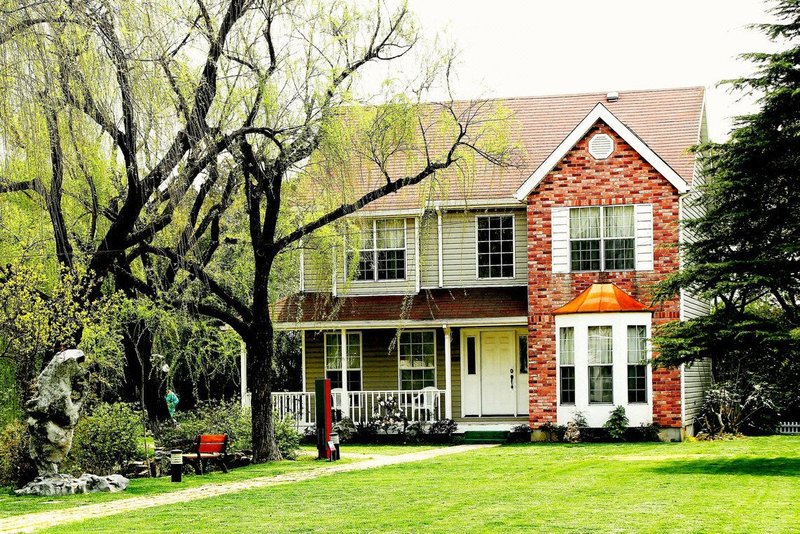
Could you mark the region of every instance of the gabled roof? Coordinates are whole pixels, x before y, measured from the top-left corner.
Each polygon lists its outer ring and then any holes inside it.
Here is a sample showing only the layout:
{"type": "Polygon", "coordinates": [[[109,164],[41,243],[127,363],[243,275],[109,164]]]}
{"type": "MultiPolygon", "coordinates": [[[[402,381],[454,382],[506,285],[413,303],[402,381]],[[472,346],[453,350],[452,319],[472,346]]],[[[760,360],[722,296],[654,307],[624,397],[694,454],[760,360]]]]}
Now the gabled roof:
{"type": "Polygon", "coordinates": [[[648,312],[652,310],[632,297],[612,283],[595,283],[581,293],[570,302],[554,311],[554,315],[582,313],[623,312],[648,312]]]}
{"type": "Polygon", "coordinates": [[[521,287],[425,290],[415,295],[389,295],[334,297],[326,293],[299,293],[277,301],[274,315],[276,329],[320,329],[338,327],[376,328],[381,327],[395,328],[425,325],[439,326],[446,324],[453,326],[463,326],[471,324],[518,324],[522,326],[527,325],[527,287],[521,287]]]}
{"type": "MultiPolygon", "coordinates": [[[[543,163],[586,116],[600,103],[685,182],[691,182],[696,157],[687,150],[699,143],[703,116],[704,87],[650,90],[620,91],[618,101],[607,102],[607,93],[593,93],[492,99],[488,102],[510,113],[510,142],[519,146],[522,158],[519,165],[501,168],[478,160],[473,178],[466,182],[453,170],[444,171],[416,186],[403,189],[366,206],[362,213],[419,209],[428,201],[441,201],[462,206],[493,202],[515,205],[521,202],[513,197],[520,187],[543,163]]],[[[354,198],[385,181],[384,175],[366,163],[354,163],[358,168],[347,192],[331,191],[330,194],[354,198]]],[[[409,161],[400,159],[391,171],[401,176],[409,161]]]]}
{"type": "Polygon", "coordinates": [[[612,129],[673,185],[682,194],[689,190],[689,181],[683,178],[665,161],[652,150],[647,144],[622,122],[602,103],[598,102],[594,107],[535,170],[515,193],[514,197],[521,201],[525,199],[547,175],[586,134],[598,121],[602,121],[612,129]]]}

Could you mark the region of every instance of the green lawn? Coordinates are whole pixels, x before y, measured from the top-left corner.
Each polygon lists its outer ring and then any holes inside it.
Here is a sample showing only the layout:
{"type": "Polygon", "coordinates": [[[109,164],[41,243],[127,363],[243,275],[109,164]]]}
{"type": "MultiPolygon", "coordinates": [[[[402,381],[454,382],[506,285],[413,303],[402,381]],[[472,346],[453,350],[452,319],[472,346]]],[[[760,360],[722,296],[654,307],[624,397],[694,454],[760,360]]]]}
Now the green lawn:
{"type": "Polygon", "coordinates": [[[689,442],[673,444],[566,445],[556,444],[532,444],[505,446],[413,463],[242,492],[177,506],[163,507],[59,527],[54,532],[73,532],[77,530],[170,532],[353,531],[502,531],[526,528],[553,531],[691,531],[766,532],[791,531],[800,527],[800,437],[746,438],[727,442],[689,442]]]}
{"type": "MultiPolygon", "coordinates": [[[[316,452],[315,446],[302,446],[301,455],[297,461],[288,461],[249,466],[232,470],[227,474],[212,472],[202,476],[184,475],[182,484],[171,483],[169,476],[155,479],[133,479],[125,492],[111,494],[92,494],[61,497],[19,497],[13,494],[11,488],[0,487],[0,518],[29,513],[60,509],[136,496],[150,495],[174,491],[211,483],[230,482],[264,476],[272,476],[294,471],[312,469],[326,465],[313,459],[316,452]]],[[[346,453],[355,453],[353,459],[343,458],[343,462],[363,460],[360,455],[395,455],[435,448],[431,446],[354,445],[346,447],[346,453]]]]}

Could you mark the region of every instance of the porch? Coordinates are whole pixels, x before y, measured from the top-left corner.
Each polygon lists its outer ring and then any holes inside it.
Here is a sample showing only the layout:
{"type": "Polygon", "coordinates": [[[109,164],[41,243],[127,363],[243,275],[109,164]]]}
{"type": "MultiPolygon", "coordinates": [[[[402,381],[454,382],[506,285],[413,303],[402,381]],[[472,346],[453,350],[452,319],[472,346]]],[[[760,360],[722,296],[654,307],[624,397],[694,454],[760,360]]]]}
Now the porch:
{"type": "MultiPolygon", "coordinates": [[[[366,424],[377,413],[381,412],[381,403],[387,399],[395,399],[409,422],[432,422],[445,417],[446,391],[433,388],[421,390],[353,391],[332,391],[332,409],[339,418],[348,417],[356,424],[366,424]],[[346,397],[347,402],[343,402],[346,397]]],[[[277,392],[272,394],[273,408],[282,419],[290,415],[299,427],[306,427],[315,425],[315,392],[277,392]]]]}

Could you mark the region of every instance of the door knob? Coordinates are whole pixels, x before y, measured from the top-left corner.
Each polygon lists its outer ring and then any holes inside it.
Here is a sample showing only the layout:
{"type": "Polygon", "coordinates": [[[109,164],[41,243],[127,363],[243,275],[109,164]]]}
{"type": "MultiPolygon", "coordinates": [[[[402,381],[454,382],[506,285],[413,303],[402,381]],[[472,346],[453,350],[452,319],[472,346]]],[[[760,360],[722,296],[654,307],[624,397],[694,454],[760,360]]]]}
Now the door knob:
{"type": "Polygon", "coordinates": [[[510,370],[510,386],[513,391],[514,388],[514,371],[512,367],[510,370]]]}

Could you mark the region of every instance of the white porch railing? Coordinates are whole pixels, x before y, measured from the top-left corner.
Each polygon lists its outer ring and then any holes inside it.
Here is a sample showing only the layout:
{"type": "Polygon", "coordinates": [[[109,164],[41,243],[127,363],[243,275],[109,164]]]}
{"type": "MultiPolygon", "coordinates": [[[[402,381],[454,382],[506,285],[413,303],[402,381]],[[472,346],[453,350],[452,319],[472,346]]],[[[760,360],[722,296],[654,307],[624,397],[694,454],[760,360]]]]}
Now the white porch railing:
{"type": "Polygon", "coordinates": [[[294,419],[298,427],[314,426],[315,422],[315,392],[274,392],[272,396],[273,410],[277,411],[278,415],[282,418],[290,416],[294,419]]]}
{"type": "MultiPolygon", "coordinates": [[[[332,406],[343,417],[349,416],[354,423],[367,423],[376,413],[380,412],[380,401],[392,398],[397,400],[399,409],[403,410],[409,422],[429,422],[442,419],[445,413],[446,391],[431,388],[420,390],[352,391],[348,392],[349,406],[349,413],[345,413],[340,392],[332,393],[332,406]]],[[[313,426],[315,422],[315,392],[279,392],[272,394],[273,407],[281,418],[291,415],[300,427],[313,426]]]]}
{"type": "Polygon", "coordinates": [[[784,434],[800,434],[800,422],[779,422],[779,433],[784,434]]]}

